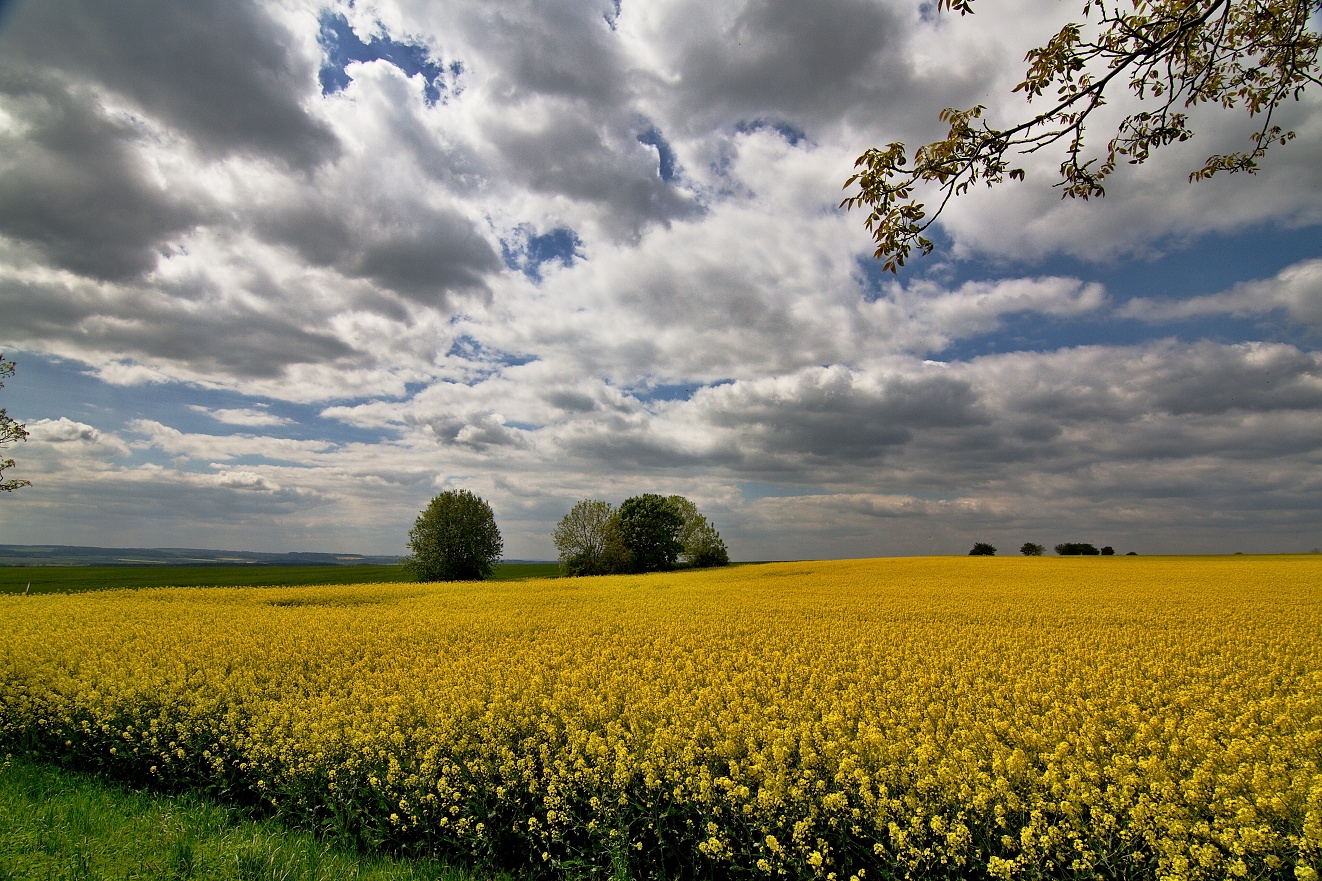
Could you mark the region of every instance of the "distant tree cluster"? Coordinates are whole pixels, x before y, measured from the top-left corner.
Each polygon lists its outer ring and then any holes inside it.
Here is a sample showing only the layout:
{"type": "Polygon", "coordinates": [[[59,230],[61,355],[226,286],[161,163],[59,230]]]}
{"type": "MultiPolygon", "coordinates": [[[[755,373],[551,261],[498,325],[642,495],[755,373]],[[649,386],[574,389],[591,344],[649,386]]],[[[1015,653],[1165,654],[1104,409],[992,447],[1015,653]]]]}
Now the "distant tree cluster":
{"type": "MultiPolygon", "coordinates": [[[[1095,555],[1108,556],[1116,554],[1112,546],[1106,546],[1098,550],[1094,545],[1087,543],[1068,542],[1055,545],[1054,549],[1058,555],[1095,555]]],[[[969,556],[994,556],[998,550],[991,544],[983,542],[977,542],[969,552],[969,556]]],[[[1024,556],[1041,556],[1046,552],[1043,545],[1031,542],[1025,542],[1020,548],[1020,553],[1024,556]]],[[[1133,551],[1128,555],[1135,555],[1133,551]]]]}
{"type": "Polygon", "coordinates": [[[564,575],[576,576],[665,571],[679,567],[698,568],[729,565],[728,551],[716,529],[691,501],[681,496],[646,493],[626,499],[617,510],[604,501],[586,499],[578,502],[556,527],[553,538],[564,575]]]}
{"type": "MultiPolygon", "coordinates": [[[[728,551],[717,530],[689,499],[676,495],[666,497],[648,493],[626,499],[617,510],[609,502],[586,499],[579,502],[561,520],[552,534],[564,575],[575,576],[665,571],[680,567],[699,568],[729,565],[728,551]]],[[[503,541],[490,506],[469,490],[449,490],[436,496],[418,517],[409,535],[410,555],[401,561],[418,581],[483,580],[490,577],[503,551],[503,541]]]]}

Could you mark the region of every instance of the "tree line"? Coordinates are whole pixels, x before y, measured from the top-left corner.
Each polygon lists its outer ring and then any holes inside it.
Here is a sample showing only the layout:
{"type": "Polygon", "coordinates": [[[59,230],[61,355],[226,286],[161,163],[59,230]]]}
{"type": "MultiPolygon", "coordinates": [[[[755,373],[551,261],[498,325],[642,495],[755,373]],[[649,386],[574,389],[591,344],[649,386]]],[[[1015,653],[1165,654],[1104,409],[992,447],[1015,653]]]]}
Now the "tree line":
{"type": "MultiPolygon", "coordinates": [[[[1068,556],[1081,555],[1088,556],[1095,555],[1108,556],[1116,554],[1112,546],[1105,546],[1099,549],[1091,543],[1071,542],[1065,542],[1054,546],[1055,554],[1068,556]]],[[[995,556],[998,548],[988,543],[978,541],[968,553],[972,556],[995,556]]],[[[1043,545],[1031,542],[1025,542],[1020,549],[1020,553],[1025,556],[1042,556],[1046,550],[1043,545]]],[[[1136,555],[1133,551],[1126,555],[1136,555]]]]}
{"type": "MultiPolygon", "coordinates": [[[[585,499],[577,503],[561,520],[552,535],[564,576],[580,576],[668,571],[677,568],[701,568],[729,565],[728,550],[713,524],[684,496],[646,493],[626,499],[617,509],[606,501],[585,499]]],[[[490,576],[503,551],[503,541],[489,505],[469,490],[445,491],[431,500],[408,533],[411,555],[403,559],[404,567],[420,581],[484,580],[490,576]]]]}
{"type": "MultiPolygon", "coordinates": [[[[618,508],[604,500],[582,499],[559,521],[552,535],[562,573],[569,577],[666,571],[678,568],[703,568],[729,565],[728,549],[714,525],[684,496],[646,493],[625,499],[618,508]]],[[[419,516],[409,535],[410,556],[403,563],[419,581],[481,580],[489,577],[503,550],[503,541],[489,504],[469,491],[460,489],[440,493],[419,516]]],[[[1058,556],[1114,556],[1114,547],[1081,542],[1064,542],[1053,546],[1058,556]]],[[[1023,556],[1043,556],[1047,550],[1042,544],[1027,541],[1018,549],[1023,556]]],[[[978,541],[968,553],[973,556],[996,556],[996,546],[978,541]]]]}

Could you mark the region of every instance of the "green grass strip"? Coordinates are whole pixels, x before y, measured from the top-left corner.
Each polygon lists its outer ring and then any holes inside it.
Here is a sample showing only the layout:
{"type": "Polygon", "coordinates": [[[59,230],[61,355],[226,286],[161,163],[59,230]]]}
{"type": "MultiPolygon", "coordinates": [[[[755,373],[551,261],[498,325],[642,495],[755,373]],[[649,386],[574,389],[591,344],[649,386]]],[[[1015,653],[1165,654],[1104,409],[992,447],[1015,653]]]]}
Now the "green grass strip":
{"type": "MultiPolygon", "coordinates": [[[[218,586],[294,586],[305,585],[409,582],[413,580],[402,566],[333,566],[308,566],[102,567],[66,566],[0,567],[0,594],[80,592],[120,588],[218,586]]],[[[497,564],[491,580],[502,581],[559,577],[559,565],[554,563],[497,564]]]]}
{"type": "Polygon", "coordinates": [[[293,833],[270,821],[253,821],[232,810],[190,794],[168,796],[117,787],[92,776],[11,758],[0,764],[0,881],[127,881],[133,879],[220,881],[338,881],[343,878],[375,881],[474,881],[474,874],[431,860],[409,860],[364,854],[303,833],[293,833]]]}

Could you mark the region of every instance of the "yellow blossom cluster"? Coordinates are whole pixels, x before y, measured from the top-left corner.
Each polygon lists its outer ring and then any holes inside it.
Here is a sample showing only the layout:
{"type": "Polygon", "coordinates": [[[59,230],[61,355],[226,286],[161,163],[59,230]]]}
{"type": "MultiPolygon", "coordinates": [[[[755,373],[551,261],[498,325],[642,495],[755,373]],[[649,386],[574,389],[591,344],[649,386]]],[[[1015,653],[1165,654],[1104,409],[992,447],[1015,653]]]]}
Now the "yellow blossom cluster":
{"type": "Polygon", "coordinates": [[[936,558],[774,564],[656,575],[505,583],[119,591],[59,596],[0,596],[0,750],[25,752],[163,786],[201,786],[229,799],[261,804],[294,823],[356,836],[369,845],[465,856],[534,874],[851,879],[936,878],[1273,879],[1315,881],[1322,862],[1322,557],[1202,558],[936,558]]]}

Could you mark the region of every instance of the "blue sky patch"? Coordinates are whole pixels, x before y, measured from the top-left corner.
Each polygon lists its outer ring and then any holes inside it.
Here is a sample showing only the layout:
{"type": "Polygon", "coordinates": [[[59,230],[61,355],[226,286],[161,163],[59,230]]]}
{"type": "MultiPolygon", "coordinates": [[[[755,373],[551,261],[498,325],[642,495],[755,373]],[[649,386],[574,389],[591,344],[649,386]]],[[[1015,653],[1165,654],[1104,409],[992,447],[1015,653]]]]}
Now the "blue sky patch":
{"type": "Polygon", "coordinates": [[[904,285],[926,278],[951,291],[970,281],[989,282],[1023,277],[1061,276],[1104,285],[1111,304],[1090,314],[1061,318],[1029,312],[1004,316],[1001,327],[989,333],[955,341],[938,356],[945,360],[964,360],[986,354],[1011,351],[1049,351],[1081,345],[1138,345],[1158,339],[1196,340],[1209,339],[1231,343],[1249,339],[1290,344],[1306,349],[1316,343],[1316,332],[1279,312],[1244,318],[1225,315],[1155,322],[1116,317],[1114,310],[1133,298],[1181,300],[1226,291],[1239,283],[1269,279],[1288,266],[1319,256],[1317,228],[1291,230],[1264,225],[1233,234],[1207,234],[1186,247],[1175,242],[1158,245],[1165,253],[1150,261],[1126,259],[1096,263],[1059,255],[1036,263],[997,263],[983,259],[963,261],[939,259],[950,252],[954,243],[938,229],[928,231],[938,250],[931,258],[914,257],[896,276],[882,270],[882,263],[868,254],[857,257],[866,299],[878,299],[892,279],[904,285]]]}
{"type": "Polygon", "coordinates": [[[321,27],[318,39],[325,53],[325,58],[318,74],[323,94],[329,95],[346,88],[351,80],[346,67],[352,62],[387,61],[409,76],[420,75],[424,78],[424,97],[428,107],[436,104],[447,87],[446,77],[456,78],[462,71],[462,65],[455,61],[447,67],[432,59],[429,50],[424,46],[392,40],[389,36],[374,36],[366,43],[360,38],[343,15],[324,12],[319,19],[321,27]]]}
{"type": "Polygon", "coordinates": [[[664,383],[643,387],[629,389],[628,393],[641,402],[645,403],[679,401],[687,401],[703,388],[730,384],[734,381],[729,379],[708,383],[664,383]]]}
{"type": "Polygon", "coordinates": [[[135,419],[156,421],[186,433],[218,435],[253,434],[302,440],[324,440],[334,443],[379,443],[394,434],[354,427],[319,415],[327,404],[302,404],[260,399],[235,392],[204,388],[177,382],[124,386],[104,382],[78,363],[19,351],[7,352],[5,357],[17,363],[16,375],[6,381],[2,394],[10,416],[26,423],[64,418],[91,425],[103,431],[118,431],[135,419]],[[208,414],[219,411],[260,409],[283,421],[274,425],[253,426],[226,423],[208,414]]]}
{"type": "Polygon", "coordinates": [[[566,227],[558,227],[538,235],[529,235],[521,247],[518,241],[502,241],[503,260],[508,267],[522,272],[533,281],[541,281],[541,267],[547,263],[555,261],[566,267],[570,267],[583,256],[580,250],[582,241],[573,229],[566,227]]]}
{"type": "Polygon", "coordinates": [[[465,334],[456,338],[447,352],[447,356],[461,358],[468,361],[499,367],[521,366],[536,361],[535,357],[510,353],[489,347],[470,335],[465,334]]]}
{"type": "Polygon", "coordinates": [[[674,179],[676,172],[676,157],[674,151],[658,129],[654,125],[637,136],[637,140],[642,144],[653,147],[657,150],[659,159],[658,172],[663,181],[669,182],[674,179]]]}
{"type": "Polygon", "coordinates": [[[749,122],[741,122],[736,125],[736,131],[742,134],[746,134],[762,130],[771,130],[778,134],[792,147],[796,147],[807,140],[806,133],[801,129],[789,123],[781,121],[769,121],[760,119],[749,122]]]}

